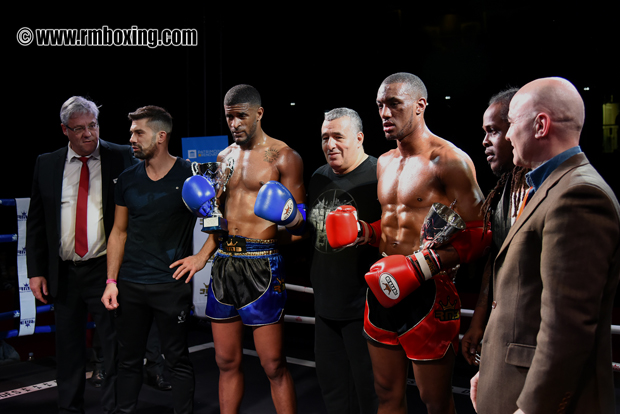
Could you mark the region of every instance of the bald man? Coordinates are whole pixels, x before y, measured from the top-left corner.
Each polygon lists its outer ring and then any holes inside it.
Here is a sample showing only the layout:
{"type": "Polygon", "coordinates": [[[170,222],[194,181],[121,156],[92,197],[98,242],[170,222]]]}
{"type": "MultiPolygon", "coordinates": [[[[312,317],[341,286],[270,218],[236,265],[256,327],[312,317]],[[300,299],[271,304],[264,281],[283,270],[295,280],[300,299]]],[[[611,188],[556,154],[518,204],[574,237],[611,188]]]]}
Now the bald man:
{"type": "Polygon", "coordinates": [[[620,274],[620,207],[613,192],[580,150],[579,142],[585,116],[584,103],[575,87],[564,78],[546,78],[533,81],[519,90],[510,103],[508,139],[513,144],[514,164],[533,169],[526,177],[531,188],[520,214],[501,247],[494,264],[492,309],[483,341],[479,374],[472,379],[471,396],[478,413],[613,413],[615,401],[611,363],[611,315],[614,297],[620,274]]]}

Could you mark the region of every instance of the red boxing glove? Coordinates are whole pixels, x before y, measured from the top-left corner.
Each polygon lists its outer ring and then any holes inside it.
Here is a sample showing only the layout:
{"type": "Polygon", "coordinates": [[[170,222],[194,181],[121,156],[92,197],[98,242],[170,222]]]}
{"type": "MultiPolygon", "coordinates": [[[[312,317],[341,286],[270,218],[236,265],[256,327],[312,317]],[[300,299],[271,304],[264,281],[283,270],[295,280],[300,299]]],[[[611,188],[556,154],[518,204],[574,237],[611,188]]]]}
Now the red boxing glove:
{"type": "Polygon", "coordinates": [[[378,220],[374,222],[369,224],[371,228],[371,230],[374,234],[374,239],[370,244],[370,245],[375,247],[379,247],[381,239],[382,232],[381,225],[381,220],[378,220]]]}
{"type": "Polygon", "coordinates": [[[486,230],[484,230],[483,221],[466,222],[466,228],[455,235],[450,242],[450,243],[459,255],[460,263],[469,263],[481,257],[487,253],[490,247],[492,239],[492,233],[489,222],[486,230]]]}
{"type": "Polygon", "coordinates": [[[359,244],[364,244],[368,242],[372,235],[373,231],[369,224],[363,221],[358,221],[357,216],[357,212],[354,206],[345,205],[338,208],[327,215],[325,226],[327,238],[329,243],[332,248],[337,248],[353,246],[359,244]]]}
{"type": "Polygon", "coordinates": [[[386,308],[390,308],[398,303],[404,298],[420,287],[422,283],[431,278],[440,272],[441,266],[439,256],[431,249],[424,249],[421,251],[417,252],[410,256],[398,255],[388,256],[376,262],[365,276],[366,281],[368,285],[381,305],[386,308]]]}

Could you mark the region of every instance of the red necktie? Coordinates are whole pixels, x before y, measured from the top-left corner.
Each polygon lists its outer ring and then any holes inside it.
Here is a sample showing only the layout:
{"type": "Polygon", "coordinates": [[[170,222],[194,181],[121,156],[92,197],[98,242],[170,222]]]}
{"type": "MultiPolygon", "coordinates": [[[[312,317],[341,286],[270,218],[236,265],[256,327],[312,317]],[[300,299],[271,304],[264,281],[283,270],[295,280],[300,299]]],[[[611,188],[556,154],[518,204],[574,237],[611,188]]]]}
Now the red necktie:
{"type": "Polygon", "coordinates": [[[76,216],[75,239],[75,250],[76,254],[82,257],[88,252],[87,221],[87,210],[89,186],[89,171],[87,163],[89,158],[87,157],[80,157],[79,159],[82,163],[77,201],[76,216]]]}

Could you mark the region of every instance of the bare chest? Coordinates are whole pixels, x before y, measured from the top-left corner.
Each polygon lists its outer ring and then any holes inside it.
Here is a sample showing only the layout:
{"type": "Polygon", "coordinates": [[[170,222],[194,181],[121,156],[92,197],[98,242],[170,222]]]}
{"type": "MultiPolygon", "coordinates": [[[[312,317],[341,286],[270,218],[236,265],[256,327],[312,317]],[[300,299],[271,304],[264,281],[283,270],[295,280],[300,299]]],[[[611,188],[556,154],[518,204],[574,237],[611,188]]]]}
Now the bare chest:
{"type": "Polygon", "coordinates": [[[228,183],[228,188],[231,195],[239,191],[245,194],[249,193],[256,194],[263,184],[271,180],[279,180],[280,175],[275,163],[275,159],[270,156],[270,150],[251,151],[236,151],[229,154],[225,157],[225,162],[232,158],[234,165],[234,171],[228,183]]]}
{"type": "Polygon", "coordinates": [[[414,209],[429,207],[435,202],[440,202],[444,201],[446,197],[443,185],[437,175],[436,169],[432,163],[415,160],[397,159],[385,166],[379,178],[378,187],[378,196],[382,206],[396,206],[414,209]]]}

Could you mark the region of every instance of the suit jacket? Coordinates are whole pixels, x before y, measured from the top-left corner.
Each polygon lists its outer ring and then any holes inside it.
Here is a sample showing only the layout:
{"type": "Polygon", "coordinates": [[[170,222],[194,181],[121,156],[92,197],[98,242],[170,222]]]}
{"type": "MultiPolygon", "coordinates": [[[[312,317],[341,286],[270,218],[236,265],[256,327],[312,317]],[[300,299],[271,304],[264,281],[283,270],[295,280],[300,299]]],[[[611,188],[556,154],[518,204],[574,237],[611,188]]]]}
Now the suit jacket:
{"type": "Polygon", "coordinates": [[[543,182],[509,232],[495,260],[493,277],[494,301],[483,341],[477,402],[479,414],[496,413],[513,413],[519,406],[526,414],[545,413],[613,413],[615,401],[611,363],[611,311],[620,273],[620,208],[613,192],[590,164],[584,154],[580,153],[565,161],[543,182]]]}
{"type": "MultiPolygon", "coordinates": [[[[43,276],[47,278],[49,292],[52,296],[56,296],[58,289],[60,230],[61,199],[63,176],[68,147],[66,146],[54,152],[40,155],[37,159],[34,172],[30,204],[28,215],[26,245],[28,277],[43,276]]],[[[100,139],[100,147],[102,182],[103,217],[106,239],[109,235],[113,226],[115,209],[114,196],[114,184],[117,178],[124,169],[138,162],[133,156],[133,152],[129,146],[110,143],[100,139]]]]}

